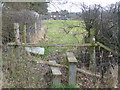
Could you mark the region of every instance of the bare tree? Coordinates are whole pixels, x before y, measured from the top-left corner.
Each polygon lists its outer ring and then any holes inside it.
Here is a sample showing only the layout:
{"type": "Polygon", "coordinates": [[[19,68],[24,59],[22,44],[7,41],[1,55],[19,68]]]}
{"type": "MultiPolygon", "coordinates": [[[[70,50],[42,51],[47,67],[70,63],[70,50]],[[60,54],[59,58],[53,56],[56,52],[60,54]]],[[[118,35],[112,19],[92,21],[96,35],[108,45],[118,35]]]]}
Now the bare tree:
{"type": "MultiPolygon", "coordinates": [[[[82,8],[82,17],[84,21],[86,26],[86,30],[88,31],[88,35],[85,40],[87,42],[91,42],[89,41],[90,35],[90,30],[93,29],[95,33],[96,42],[97,41],[98,41],[102,43],[108,47],[112,49],[117,53],[119,54],[120,53],[119,49],[120,50],[119,46],[120,44],[120,30],[118,28],[120,25],[120,15],[119,11],[120,7],[118,3],[114,4],[112,4],[104,8],[99,5],[89,6],[85,6],[83,3],[82,8]]],[[[102,73],[101,72],[102,76],[107,70],[108,72],[110,66],[111,69],[111,67],[114,68],[116,66],[119,59],[117,56],[112,56],[112,53],[99,47],[96,47],[96,60],[97,66],[102,73]],[[103,51],[103,55],[102,53],[103,51]],[[101,58],[102,56],[102,60],[101,58]]],[[[114,85],[113,87],[115,87],[114,85]]],[[[112,74],[112,71],[111,72],[112,74]]]]}

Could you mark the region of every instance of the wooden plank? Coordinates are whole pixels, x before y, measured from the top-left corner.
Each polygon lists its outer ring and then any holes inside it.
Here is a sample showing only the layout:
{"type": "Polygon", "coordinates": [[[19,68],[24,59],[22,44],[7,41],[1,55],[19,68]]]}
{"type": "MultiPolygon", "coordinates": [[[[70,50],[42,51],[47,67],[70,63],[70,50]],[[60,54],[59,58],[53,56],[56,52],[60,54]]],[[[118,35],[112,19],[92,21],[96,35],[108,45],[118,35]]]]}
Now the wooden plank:
{"type": "Polygon", "coordinates": [[[57,67],[51,67],[51,68],[53,75],[61,75],[60,69],[57,67]]]}
{"type": "MultiPolygon", "coordinates": [[[[59,67],[51,67],[51,68],[53,75],[62,75],[62,73],[60,71],[59,67]]],[[[48,62],[55,64],[57,64],[55,60],[51,60],[48,62]]]]}
{"type": "Polygon", "coordinates": [[[68,60],[68,62],[73,63],[77,63],[77,60],[72,52],[66,52],[68,60]]]}
{"type": "Polygon", "coordinates": [[[37,54],[44,55],[44,50],[45,52],[44,48],[38,47],[25,47],[25,49],[27,52],[37,54]]]}
{"type": "MultiPolygon", "coordinates": [[[[61,77],[62,73],[61,73],[59,68],[57,67],[51,67],[52,72],[53,76],[52,80],[53,86],[56,86],[61,85],[61,77]]],[[[51,60],[48,62],[55,64],[57,64],[55,60],[51,60]]]]}

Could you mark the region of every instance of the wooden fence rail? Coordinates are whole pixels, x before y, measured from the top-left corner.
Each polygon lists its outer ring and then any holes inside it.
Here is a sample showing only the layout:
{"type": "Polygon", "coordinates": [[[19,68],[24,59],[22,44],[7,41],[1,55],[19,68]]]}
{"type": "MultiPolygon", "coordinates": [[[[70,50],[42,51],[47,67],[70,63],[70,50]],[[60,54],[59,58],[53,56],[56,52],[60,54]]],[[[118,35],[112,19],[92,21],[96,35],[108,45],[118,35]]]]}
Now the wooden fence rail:
{"type": "Polygon", "coordinates": [[[96,43],[92,43],[78,44],[39,44],[25,43],[17,43],[19,44],[15,43],[9,43],[6,45],[11,46],[17,46],[30,47],[94,47],[92,46],[96,47],[94,46],[99,46],[103,48],[108,51],[109,51],[113,53],[113,55],[120,57],[120,54],[119,54],[115,51],[106,46],[99,42],[94,42],[96,43]]]}
{"type": "Polygon", "coordinates": [[[97,46],[97,44],[93,43],[94,44],[89,43],[83,44],[38,44],[24,43],[19,44],[13,43],[8,43],[8,46],[17,46],[30,47],[84,47],[97,46]]]}
{"type": "Polygon", "coordinates": [[[113,55],[119,57],[120,57],[120,54],[106,46],[99,42],[95,43],[90,44],[92,43],[80,44],[38,44],[24,43],[19,44],[21,43],[18,44],[14,43],[9,43],[6,45],[11,46],[17,46],[30,47],[88,47],[99,46],[103,48],[108,51],[112,52],[113,55]]]}

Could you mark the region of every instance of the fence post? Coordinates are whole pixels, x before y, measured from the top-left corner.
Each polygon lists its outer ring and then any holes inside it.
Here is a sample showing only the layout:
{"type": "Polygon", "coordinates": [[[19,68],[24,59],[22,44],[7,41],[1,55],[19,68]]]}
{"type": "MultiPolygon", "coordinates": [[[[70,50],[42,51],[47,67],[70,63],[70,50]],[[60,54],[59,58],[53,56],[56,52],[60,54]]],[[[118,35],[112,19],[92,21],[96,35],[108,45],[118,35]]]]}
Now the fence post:
{"type": "MultiPolygon", "coordinates": [[[[93,46],[89,48],[90,58],[90,70],[93,72],[95,72],[96,66],[96,57],[95,46],[93,46]]],[[[90,29],[90,41],[91,45],[93,43],[95,43],[95,34],[94,29],[90,29]]]]}
{"type": "Polygon", "coordinates": [[[16,44],[20,43],[20,39],[19,30],[19,23],[14,23],[14,27],[15,39],[16,44]]]}
{"type": "MultiPolygon", "coordinates": [[[[94,73],[96,73],[96,57],[95,46],[93,46],[89,48],[90,60],[90,70],[94,73]]],[[[90,29],[90,43],[93,44],[95,43],[95,34],[94,29],[90,29]]],[[[93,81],[95,88],[96,86],[96,77],[93,77],[93,81]]]]}
{"type": "Polygon", "coordinates": [[[37,32],[37,25],[35,21],[35,35],[37,32]]]}
{"type": "MultiPolygon", "coordinates": [[[[11,54],[12,58],[11,56],[12,60],[12,63],[13,61],[11,69],[12,71],[13,72],[14,72],[16,67],[17,67],[17,60],[19,57],[19,51],[20,53],[19,49],[20,51],[19,46],[14,46],[12,47],[11,48],[11,54]]],[[[20,43],[20,39],[19,28],[19,23],[14,23],[14,29],[15,39],[15,43],[18,44],[20,43]]]]}
{"type": "Polygon", "coordinates": [[[74,56],[72,52],[68,52],[66,53],[67,55],[69,66],[69,85],[76,85],[76,71],[77,73],[76,66],[77,60],[74,56]]]}
{"type": "Polygon", "coordinates": [[[23,28],[22,39],[23,43],[26,43],[26,25],[24,25],[23,28]]]}

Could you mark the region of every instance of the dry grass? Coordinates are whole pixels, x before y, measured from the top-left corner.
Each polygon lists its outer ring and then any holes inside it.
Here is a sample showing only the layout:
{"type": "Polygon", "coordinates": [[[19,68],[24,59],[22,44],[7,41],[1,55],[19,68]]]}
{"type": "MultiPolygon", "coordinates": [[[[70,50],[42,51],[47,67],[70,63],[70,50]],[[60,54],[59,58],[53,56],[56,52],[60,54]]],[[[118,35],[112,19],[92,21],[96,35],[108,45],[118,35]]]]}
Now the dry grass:
{"type": "Polygon", "coordinates": [[[4,81],[5,81],[7,82],[3,83],[3,87],[6,88],[46,88],[47,86],[47,84],[45,80],[44,81],[44,76],[48,70],[49,67],[45,65],[39,64],[38,65],[36,61],[35,63],[35,59],[39,59],[38,57],[30,56],[28,56],[24,50],[24,49],[19,48],[19,49],[15,49],[14,51],[11,49],[10,49],[5,52],[3,52],[3,69],[4,77],[4,81]],[[17,52],[15,51],[17,50],[17,52]]]}
{"type": "Polygon", "coordinates": [[[46,29],[44,27],[38,30],[36,30],[36,31],[32,38],[30,42],[31,43],[35,44],[44,39],[45,39],[45,37],[46,29]]]}

